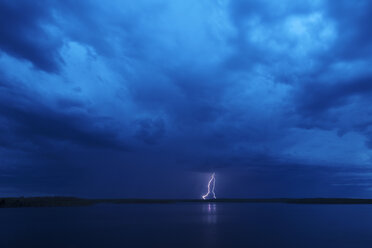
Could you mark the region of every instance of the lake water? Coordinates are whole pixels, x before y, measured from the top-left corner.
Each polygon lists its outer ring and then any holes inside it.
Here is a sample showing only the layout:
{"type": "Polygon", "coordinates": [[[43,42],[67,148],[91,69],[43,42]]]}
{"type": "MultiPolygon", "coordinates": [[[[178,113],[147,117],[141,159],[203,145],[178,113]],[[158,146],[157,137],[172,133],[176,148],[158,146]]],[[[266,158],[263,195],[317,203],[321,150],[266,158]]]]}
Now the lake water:
{"type": "Polygon", "coordinates": [[[372,247],[372,205],[310,205],[235,203],[198,204],[189,203],[185,204],[146,204],[100,205],[85,207],[35,208],[0,209],[0,248],[17,247],[61,247],[65,248],[74,247],[212,247],[292,247],[300,248],[309,247],[372,247]]]}

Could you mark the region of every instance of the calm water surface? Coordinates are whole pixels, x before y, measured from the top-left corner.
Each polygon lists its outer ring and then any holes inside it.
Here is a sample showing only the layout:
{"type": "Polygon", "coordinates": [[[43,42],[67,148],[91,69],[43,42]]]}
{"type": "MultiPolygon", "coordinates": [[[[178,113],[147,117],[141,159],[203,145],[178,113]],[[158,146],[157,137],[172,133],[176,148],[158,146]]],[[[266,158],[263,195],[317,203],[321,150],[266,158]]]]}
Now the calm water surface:
{"type": "Polygon", "coordinates": [[[309,247],[372,247],[372,205],[304,205],[239,203],[189,204],[147,204],[99,205],[86,207],[0,209],[0,247],[4,248],[13,247],[134,247],[309,247]]]}

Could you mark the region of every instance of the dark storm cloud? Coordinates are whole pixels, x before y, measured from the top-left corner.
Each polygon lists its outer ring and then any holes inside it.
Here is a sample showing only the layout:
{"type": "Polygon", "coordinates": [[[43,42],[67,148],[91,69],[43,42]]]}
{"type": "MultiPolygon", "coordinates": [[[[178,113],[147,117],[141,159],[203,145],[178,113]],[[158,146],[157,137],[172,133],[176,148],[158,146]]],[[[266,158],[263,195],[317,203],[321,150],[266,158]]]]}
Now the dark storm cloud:
{"type": "Polygon", "coordinates": [[[116,138],[116,134],[111,127],[108,129],[96,127],[100,123],[107,120],[99,116],[91,115],[85,111],[86,106],[81,102],[63,98],[57,99],[58,107],[62,110],[69,109],[73,107],[78,111],[69,113],[54,110],[41,102],[31,92],[27,92],[27,89],[15,86],[13,81],[11,84],[4,78],[0,78],[3,89],[0,94],[1,98],[0,103],[0,114],[3,120],[7,123],[8,134],[3,136],[3,141],[6,140],[11,144],[23,143],[22,141],[32,146],[41,146],[45,149],[49,142],[52,147],[54,142],[62,141],[66,141],[72,144],[104,148],[121,149],[125,150],[125,144],[116,138]],[[13,136],[15,140],[10,139],[13,136]]]}
{"type": "Polygon", "coordinates": [[[48,6],[49,1],[11,1],[5,0],[0,2],[0,49],[7,53],[19,58],[24,59],[29,61],[37,67],[48,72],[54,72],[58,71],[58,67],[61,59],[58,55],[58,50],[61,45],[61,41],[54,38],[48,33],[46,25],[53,21],[53,17],[48,6]]]}
{"type": "Polygon", "coordinates": [[[372,22],[372,18],[370,14],[372,10],[372,3],[369,1],[359,1],[355,3],[343,0],[335,4],[330,1],[326,1],[327,8],[325,9],[330,16],[336,20],[339,28],[343,31],[339,33],[340,41],[335,47],[335,53],[331,54],[334,59],[358,59],[372,53],[372,32],[368,25],[372,22]]]}
{"type": "MultiPolygon", "coordinates": [[[[81,192],[94,195],[88,187],[106,189],[98,192],[111,192],[112,187],[128,186],[124,191],[149,195],[146,188],[153,179],[150,175],[146,185],[137,182],[138,178],[152,173],[162,180],[171,183],[174,178],[182,178],[183,173],[218,172],[230,173],[241,171],[249,180],[239,180],[240,188],[254,187],[251,182],[282,192],[290,191],[294,194],[311,191],[311,185],[318,187],[316,192],[342,192],[349,183],[366,193],[369,186],[356,186],[358,179],[367,181],[361,174],[371,172],[364,166],[371,161],[371,85],[370,60],[372,34],[368,27],[371,4],[367,1],[334,3],[330,1],[169,1],[165,0],[103,3],[99,1],[62,1],[0,1],[0,134],[2,187],[17,188],[22,191],[27,183],[33,184],[33,191],[42,192],[46,184],[63,194],[63,187],[58,189],[61,178],[66,178],[65,193],[80,186],[81,192]],[[34,68],[30,70],[25,60],[31,62],[34,68]],[[32,178],[26,176],[32,172],[36,173],[32,178]],[[298,189],[291,189],[292,184],[298,185],[298,189]],[[53,183],[49,175],[59,183],[53,183]]],[[[179,188],[180,192],[187,192],[187,187],[179,188]]],[[[163,185],[155,195],[167,188],[163,185]]]]}
{"type": "Polygon", "coordinates": [[[315,82],[304,86],[300,88],[301,92],[297,93],[297,105],[299,108],[299,113],[308,116],[313,116],[316,118],[318,114],[326,112],[334,108],[339,108],[343,106],[351,103],[353,97],[368,97],[371,95],[372,87],[372,76],[365,76],[367,77],[358,78],[350,80],[345,81],[340,78],[339,81],[327,83],[323,82],[315,82]]]}

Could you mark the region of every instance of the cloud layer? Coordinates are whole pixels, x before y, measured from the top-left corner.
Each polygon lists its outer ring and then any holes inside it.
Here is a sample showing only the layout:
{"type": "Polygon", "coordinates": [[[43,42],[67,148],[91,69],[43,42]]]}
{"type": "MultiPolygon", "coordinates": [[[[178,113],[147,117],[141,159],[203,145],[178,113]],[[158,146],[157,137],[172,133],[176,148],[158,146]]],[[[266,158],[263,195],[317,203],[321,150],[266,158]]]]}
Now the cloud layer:
{"type": "Polygon", "coordinates": [[[370,28],[372,4],[368,1],[353,3],[349,1],[261,1],[195,0],[119,1],[104,3],[100,1],[18,1],[0,0],[0,194],[66,194],[91,196],[198,197],[210,172],[217,171],[216,191],[226,196],[368,196],[371,186],[369,182],[372,142],[372,99],[372,75],[371,71],[372,35],[370,28]]]}

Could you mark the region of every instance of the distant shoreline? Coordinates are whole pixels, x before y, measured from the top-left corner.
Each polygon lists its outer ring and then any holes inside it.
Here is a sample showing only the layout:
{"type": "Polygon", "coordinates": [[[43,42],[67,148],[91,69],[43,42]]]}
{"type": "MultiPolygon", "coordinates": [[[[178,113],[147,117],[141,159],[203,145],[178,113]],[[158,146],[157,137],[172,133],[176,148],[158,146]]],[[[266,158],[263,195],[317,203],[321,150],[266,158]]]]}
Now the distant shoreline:
{"type": "Polygon", "coordinates": [[[372,199],[342,198],[240,198],[212,199],[208,200],[196,199],[94,199],[70,197],[8,197],[6,198],[0,198],[0,208],[9,208],[32,207],[56,207],[79,206],[88,206],[102,203],[119,204],[165,204],[188,203],[275,203],[298,204],[372,204],[372,199]]]}

